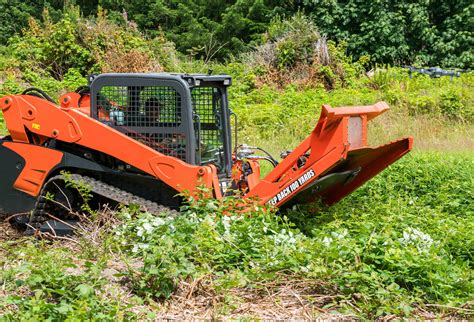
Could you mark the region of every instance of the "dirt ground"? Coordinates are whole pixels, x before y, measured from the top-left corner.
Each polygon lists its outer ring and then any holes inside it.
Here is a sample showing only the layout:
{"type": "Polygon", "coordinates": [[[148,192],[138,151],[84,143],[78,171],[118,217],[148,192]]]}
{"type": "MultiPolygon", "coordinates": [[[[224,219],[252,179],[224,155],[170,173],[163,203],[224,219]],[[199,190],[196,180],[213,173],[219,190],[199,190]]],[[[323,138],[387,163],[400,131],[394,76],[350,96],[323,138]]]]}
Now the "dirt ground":
{"type": "Polygon", "coordinates": [[[0,243],[4,241],[13,240],[18,238],[22,236],[21,233],[14,229],[7,220],[7,216],[3,215],[0,215],[0,243]]]}

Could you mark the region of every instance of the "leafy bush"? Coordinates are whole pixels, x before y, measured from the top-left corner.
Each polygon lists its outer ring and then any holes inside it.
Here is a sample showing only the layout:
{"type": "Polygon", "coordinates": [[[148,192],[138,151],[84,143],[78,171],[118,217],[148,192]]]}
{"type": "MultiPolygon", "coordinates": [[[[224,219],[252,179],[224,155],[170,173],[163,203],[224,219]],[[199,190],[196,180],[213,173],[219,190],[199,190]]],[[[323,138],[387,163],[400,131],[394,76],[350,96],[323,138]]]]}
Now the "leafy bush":
{"type": "Polygon", "coordinates": [[[462,97],[462,93],[453,89],[449,89],[442,93],[440,97],[440,104],[441,112],[445,115],[452,118],[461,119],[474,120],[474,107],[466,105],[466,100],[462,97]]]}
{"type": "Polygon", "coordinates": [[[416,115],[417,113],[433,115],[440,115],[441,111],[440,107],[436,100],[433,96],[426,96],[417,94],[410,98],[409,105],[410,110],[412,115],[416,115]]]}
{"type": "Polygon", "coordinates": [[[67,91],[73,91],[80,86],[87,84],[86,78],[82,76],[78,70],[74,69],[69,69],[62,78],[64,79],[60,81],[50,77],[45,77],[38,73],[31,71],[26,71],[21,79],[16,75],[9,73],[6,75],[6,79],[0,82],[0,96],[15,94],[19,94],[28,87],[36,87],[41,89],[50,94],[52,98],[56,99],[63,93],[67,91]]]}
{"type": "Polygon", "coordinates": [[[61,81],[70,69],[74,69],[84,76],[88,74],[100,72],[132,72],[161,71],[164,67],[173,67],[176,59],[173,45],[168,42],[162,37],[157,37],[150,40],[138,32],[133,24],[128,22],[124,28],[110,21],[104,11],[99,11],[96,19],[82,19],[77,12],[77,8],[72,7],[70,15],[66,14],[56,23],[51,20],[46,11],[42,23],[30,18],[29,27],[21,36],[13,36],[6,51],[17,59],[19,68],[23,73],[34,72],[44,77],[51,77],[57,80],[61,81]]]}
{"type": "Polygon", "coordinates": [[[354,302],[369,318],[391,313],[408,316],[413,313],[414,303],[434,303],[458,305],[468,301],[474,286],[470,280],[470,271],[472,267],[472,240],[469,235],[473,228],[472,174],[474,164],[470,157],[454,155],[450,157],[428,154],[404,158],[353,194],[332,208],[296,208],[279,215],[255,205],[249,207],[250,211],[240,215],[234,211],[243,202],[239,199],[227,199],[222,202],[208,199],[192,200],[190,205],[182,209],[182,215],[175,220],[158,218],[145,214],[122,212],[124,223],[115,229],[116,244],[132,256],[144,259],[144,265],[139,269],[132,269],[128,274],[135,292],[141,296],[152,299],[170,296],[181,280],[196,279],[209,274],[215,276],[214,284],[222,290],[234,287],[252,287],[256,283],[275,279],[278,273],[285,272],[313,279],[325,279],[337,285],[338,293],[354,302]],[[459,178],[469,178],[460,183],[459,178]]]}
{"type": "Polygon", "coordinates": [[[369,77],[368,85],[373,88],[379,90],[389,89],[388,88],[394,85],[394,83],[406,77],[406,73],[403,73],[400,69],[394,68],[390,68],[390,66],[384,65],[376,66],[374,70],[373,70],[368,73],[370,78],[369,77]]]}
{"type": "Polygon", "coordinates": [[[100,274],[104,265],[88,262],[79,267],[68,249],[56,249],[40,244],[28,242],[26,246],[20,248],[12,249],[9,258],[13,259],[7,263],[5,258],[0,259],[0,266],[5,267],[0,274],[0,281],[3,285],[3,289],[11,294],[0,299],[0,318],[8,320],[64,320],[71,317],[81,320],[97,319],[111,321],[115,321],[120,316],[126,317],[130,314],[119,311],[124,309],[121,304],[104,298],[104,293],[100,290],[109,282],[100,274]]]}
{"type": "MultiPolygon", "coordinates": [[[[466,235],[473,229],[473,201],[469,196],[473,189],[472,173],[474,164],[470,156],[426,154],[406,157],[392,166],[339,204],[314,216],[312,221],[300,221],[301,228],[315,238],[319,238],[326,245],[320,249],[322,258],[331,258],[328,263],[335,272],[334,278],[343,289],[361,294],[360,301],[365,303],[378,314],[393,307],[393,303],[398,302],[400,311],[422,298],[425,302],[445,301],[451,302],[464,297],[472,291],[474,285],[467,280],[473,260],[471,250],[473,240],[466,235]],[[369,297],[373,303],[368,305],[369,297]]],[[[302,215],[297,211],[294,215],[298,217],[302,215]]]]}
{"type": "Polygon", "coordinates": [[[21,93],[24,89],[18,81],[13,74],[8,74],[4,80],[3,78],[0,82],[0,97],[5,95],[16,94],[21,93]]]}
{"type": "Polygon", "coordinates": [[[91,53],[79,44],[76,35],[77,26],[70,17],[66,16],[54,25],[47,15],[42,26],[35,20],[31,19],[29,25],[28,29],[21,38],[17,36],[11,40],[11,50],[14,55],[20,62],[20,68],[25,71],[31,69],[38,71],[44,68],[47,73],[57,80],[61,80],[65,72],[70,68],[78,69],[84,74],[88,72],[93,64],[91,53]]]}
{"type": "Polygon", "coordinates": [[[364,58],[355,63],[345,53],[347,44],[342,42],[337,45],[333,42],[327,42],[325,37],[320,35],[315,24],[302,14],[299,13],[288,19],[275,19],[270,26],[265,38],[265,43],[257,47],[253,52],[247,53],[242,56],[243,62],[253,67],[256,72],[259,84],[275,84],[280,87],[284,87],[290,84],[294,84],[304,87],[324,87],[331,89],[352,84],[355,79],[361,75],[364,65],[368,61],[364,58]]]}
{"type": "Polygon", "coordinates": [[[472,14],[473,6],[470,1],[460,1],[455,4],[441,0],[425,2],[416,2],[400,0],[392,2],[381,2],[373,3],[365,2],[355,3],[351,1],[342,2],[332,1],[315,0],[304,2],[305,11],[311,16],[318,28],[332,39],[349,42],[348,52],[357,58],[363,55],[369,54],[373,63],[386,63],[399,65],[406,64],[412,64],[449,67],[472,68],[474,57],[469,44],[473,34],[469,18],[472,14]]]}

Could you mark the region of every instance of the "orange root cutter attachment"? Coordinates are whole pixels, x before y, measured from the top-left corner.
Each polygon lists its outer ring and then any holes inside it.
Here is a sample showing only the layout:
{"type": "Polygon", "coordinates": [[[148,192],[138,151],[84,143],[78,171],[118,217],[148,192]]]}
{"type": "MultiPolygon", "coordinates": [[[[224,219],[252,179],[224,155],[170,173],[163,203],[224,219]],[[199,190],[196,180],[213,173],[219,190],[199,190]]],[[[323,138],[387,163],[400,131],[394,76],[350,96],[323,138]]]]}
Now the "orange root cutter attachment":
{"type": "Polygon", "coordinates": [[[307,203],[322,198],[324,202],[331,204],[338,201],[411,150],[413,139],[409,138],[394,142],[374,149],[368,148],[367,129],[367,122],[390,109],[386,102],[379,102],[371,106],[346,107],[334,108],[327,105],[323,105],[320,118],[312,133],[297,147],[271,172],[250,191],[247,196],[260,198],[262,204],[267,204],[279,207],[299,203],[307,203]]]}
{"type": "Polygon", "coordinates": [[[409,152],[412,148],[413,138],[406,138],[375,148],[363,148],[350,151],[346,159],[311,183],[291,200],[288,204],[288,206],[295,204],[305,204],[320,200],[327,205],[331,205],[336,203],[354,191],[386,168],[409,152]]]}
{"type": "Polygon", "coordinates": [[[345,169],[353,170],[357,170],[358,174],[353,179],[348,181],[344,184],[335,186],[331,189],[325,192],[322,196],[323,201],[329,205],[334,204],[352,192],[406,154],[411,151],[414,139],[410,137],[375,148],[364,148],[350,151],[347,158],[338,168],[333,170],[334,172],[341,171],[345,171],[345,169]]]}

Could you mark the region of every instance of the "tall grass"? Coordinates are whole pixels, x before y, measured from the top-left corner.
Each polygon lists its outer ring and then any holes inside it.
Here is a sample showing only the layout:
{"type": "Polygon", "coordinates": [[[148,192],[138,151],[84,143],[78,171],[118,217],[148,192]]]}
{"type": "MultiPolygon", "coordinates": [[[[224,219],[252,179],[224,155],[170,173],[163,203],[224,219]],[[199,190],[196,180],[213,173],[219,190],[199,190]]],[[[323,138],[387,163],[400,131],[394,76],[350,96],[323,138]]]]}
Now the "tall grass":
{"type": "Polygon", "coordinates": [[[451,82],[447,79],[432,79],[422,76],[410,79],[407,74],[398,69],[390,69],[386,72],[391,78],[383,78],[385,86],[374,88],[372,79],[362,80],[354,87],[336,89],[329,92],[321,89],[298,89],[291,86],[282,91],[267,87],[251,90],[245,95],[233,93],[235,100],[230,104],[240,117],[241,131],[240,140],[252,144],[259,144],[276,154],[285,149],[292,149],[307,136],[314,127],[319,117],[321,104],[328,104],[334,107],[342,106],[369,105],[382,100],[387,101],[392,109],[369,123],[369,139],[371,144],[382,144],[400,137],[414,136],[416,150],[445,150],[460,151],[472,149],[474,145],[474,82],[471,73],[451,82]]]}

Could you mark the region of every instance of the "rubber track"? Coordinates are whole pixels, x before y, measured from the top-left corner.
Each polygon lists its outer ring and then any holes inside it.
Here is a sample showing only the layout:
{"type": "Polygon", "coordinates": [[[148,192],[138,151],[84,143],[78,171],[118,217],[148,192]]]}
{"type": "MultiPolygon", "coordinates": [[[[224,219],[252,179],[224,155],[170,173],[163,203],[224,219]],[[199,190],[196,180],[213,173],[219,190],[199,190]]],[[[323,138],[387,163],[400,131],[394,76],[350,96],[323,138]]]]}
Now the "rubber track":
{"type": "MultiPolygon", "coordinates": [[[[179,213],[164,206],[146,199],[138,196],[126,191],[98,180],[89,177],[76,174],[72,174],[70,177],[73,181],[79,184],[85,184],[91,188],[91,192],[124,205],[128,205],[135,204],[140,206],[140,210],[159,216],[165,215],[167,217],[171,216],[176,217],[179,213]]],[[[60,177],[64,180],[63,176],[60,177]]]]}
{"type": "Polygon", "coordinates": [[[90,177],[76,174],[71,174],[66,177],[62,175],[55,176],[49,179],[43,187],[40,195],[37,200],[30,222],[33,227],[37,228],[41,222],[45,221],[47,217],[46,210],[46,203],[47,201],[45,197],[48,191],[47,187],[55,181],[63,181],[65,182],[72,181],[81,186],[84,185],[88,187],[92,193],[99,195],[105,198],[127,206],[132,204],[139,205],[141,210],[162,217],[167,217],[176,218],[180,213],[176,211],[151,201],[135,195],[131,193],[90,177]]]}

